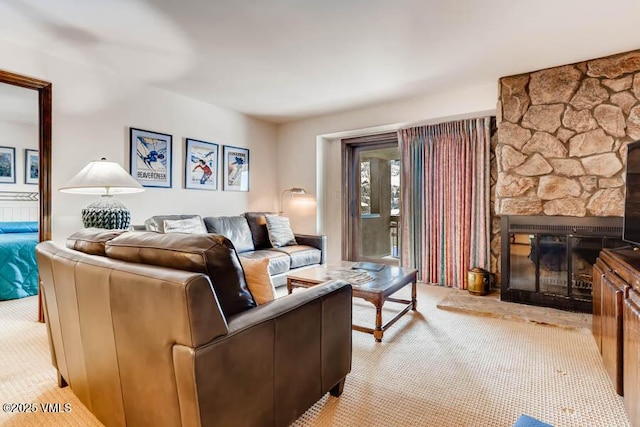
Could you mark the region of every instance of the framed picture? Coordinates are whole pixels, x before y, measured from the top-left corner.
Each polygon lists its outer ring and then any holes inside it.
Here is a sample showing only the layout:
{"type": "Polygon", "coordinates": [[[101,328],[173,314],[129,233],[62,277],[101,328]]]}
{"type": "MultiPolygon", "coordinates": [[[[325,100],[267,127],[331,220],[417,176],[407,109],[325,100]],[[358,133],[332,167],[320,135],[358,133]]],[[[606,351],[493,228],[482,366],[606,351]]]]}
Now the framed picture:
{"type": "Polygon", "coordinates": [[[24,180],[25,184],[38,184],[39,178],[39,153],[37,150],[29,149],[25,149],[25,176],[24,180]]]}
{"type": "Polygon", "coordinates": [[[218,174],[219,148],[218,144],[187,138],[186,143],[185,168],[185,188],[189,189],[218,190],[218,174]]]}
{"type": "Polygon", "coordinates": [[[15,151],[15,147],[4,147],[0,146],[0,183],[16,183],[15,168],[16,170],[15,151]]]}
{"type": "Polygon", "coordinates": [[[223,156],[224,162],[223,169],[224,191],[249,191],[249,149],[230,146],[223,146],[223,156]]]}
{"type": "Polygon", "coordinates": [[[130,127],[130,174],[144,187],[151,187],[172,188],[172,136],[167,134],[143,130],[130,127]]]}

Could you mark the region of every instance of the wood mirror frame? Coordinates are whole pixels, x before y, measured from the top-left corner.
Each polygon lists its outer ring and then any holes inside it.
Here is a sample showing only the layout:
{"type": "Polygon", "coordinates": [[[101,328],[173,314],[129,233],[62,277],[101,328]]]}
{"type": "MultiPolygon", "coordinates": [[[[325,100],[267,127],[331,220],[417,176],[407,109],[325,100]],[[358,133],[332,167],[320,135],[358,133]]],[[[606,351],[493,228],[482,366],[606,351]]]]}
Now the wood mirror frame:
{"type": "MultiPolygon", "coordinates": [[[[51,162],[52,142],[51,138],[52,134],[52,83],[41,80],[6,71],[0,70],[0,82],[38,91],[39,117],[39,142],[38,146],[39,150],[40,171],[39,182],[39,220],[38,235],[39,241],[51,240],[51,162]]],[[[42,306],[41,292],[39,292],[38,315],[38,320],[44,323],[44,316],[42,306]]]]}

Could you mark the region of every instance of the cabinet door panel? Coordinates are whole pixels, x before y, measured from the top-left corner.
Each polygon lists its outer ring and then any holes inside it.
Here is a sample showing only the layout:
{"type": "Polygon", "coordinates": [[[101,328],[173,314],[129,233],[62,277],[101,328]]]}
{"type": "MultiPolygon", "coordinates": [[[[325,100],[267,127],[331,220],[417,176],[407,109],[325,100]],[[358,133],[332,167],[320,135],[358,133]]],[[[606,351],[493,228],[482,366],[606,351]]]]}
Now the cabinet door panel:
{"type": "Polygon", "coordinates": [[[622,368],[623,347],[622,334],[622,309],[625,285],[617,277],[612,274],[606,274],[602,277],[601,336],[601,351],[604,365],[617,393],[623,395],[622,368]]]}
{"type": "Polygon", "coordinates": [[[639,367],[640,361],[640,308],[638,304],[640,303],[640,295],[633,291],[629,291],[630,297],[625,300],[623,317],[624,327],[623,337],[624,343],[624,366],[623,370],[624,388],[624,403],[630,421],[633,426],[640,426],[640,371],[639,367]]]}
{"type": "Polygon", "coordinates": [[[592,320],[592,332],[600,353],[602,355],[602,325],[601,327],[602,319],[602,277],[604,274],[603,268],[600,261],[599,258],[593,268],[593,300],[592,311],[593,315],[592,320]]]}

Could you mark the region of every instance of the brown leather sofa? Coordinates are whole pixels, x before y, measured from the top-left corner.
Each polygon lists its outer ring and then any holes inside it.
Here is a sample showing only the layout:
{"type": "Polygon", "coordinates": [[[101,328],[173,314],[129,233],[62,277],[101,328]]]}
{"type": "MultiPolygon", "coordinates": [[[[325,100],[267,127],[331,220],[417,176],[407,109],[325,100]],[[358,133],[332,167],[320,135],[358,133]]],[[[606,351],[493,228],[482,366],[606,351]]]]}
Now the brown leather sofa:
{"type": "Polygon", "coordinates": [[[168,220],[190,219],[197,217],[209,233],[220,234],[231,240],[238,254],[242,258],[262,259],[270,258],[269,270],[275,287],[286,285],[286,274],[291,270],[301,269],[325,263],[327,247],[327,239],[325,235],[295,233],[296,245],[274,248],[270,242],[265,215],[274,212],[246,212],[236,216],[210,216],[202,218],[197,215],[157,215],[147,219],[142,229],[164,233],[163,221],[168,220]]]}
{"type": "Polygon", "coordinates": [[[327,392],[339,397],[351,365],[351,285],[337,281],[329,282],[256,307],[248,290],[233,246],[226,238],[214,234],[196,235],[163,234],[148,232],[95,232],[90,230],[77,234],[67,241],[67,249],[49,241],[41,243],[36,248],[42,287],[45,315],[53,362],[59,373],[60,386],[68,385],[90,411],[106,426],[284,426],[290,424],[327,392]]]}

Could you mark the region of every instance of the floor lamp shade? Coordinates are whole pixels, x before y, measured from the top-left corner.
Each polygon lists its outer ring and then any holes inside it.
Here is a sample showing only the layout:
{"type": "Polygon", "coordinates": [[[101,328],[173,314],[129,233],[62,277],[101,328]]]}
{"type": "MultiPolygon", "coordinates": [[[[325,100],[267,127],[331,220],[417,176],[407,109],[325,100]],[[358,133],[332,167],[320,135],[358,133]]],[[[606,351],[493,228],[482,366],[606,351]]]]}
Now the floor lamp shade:
{"type": "Polygon", "coordinates": [[[142,192],[144,188],[123,169],[118,163],[103,159],[90,162],[65,185],[59,191],[68,193],[101,195],[100,199],[82,210],[83,225],[87,228],[122,229],[129,228],[131,220],[130,211],[112,195],[142,192]]]}
{"type": "Polygon", "coordinates": [[[294,194],[306,194],[306,190],[303,188],[298,187],[294,187],[292,188],[286,189],[282,192],[279,215],[283,215],[284,213],[284,198],[286,193],[291,193],[292,198],[294,194]]]}

